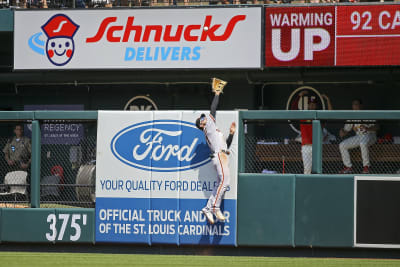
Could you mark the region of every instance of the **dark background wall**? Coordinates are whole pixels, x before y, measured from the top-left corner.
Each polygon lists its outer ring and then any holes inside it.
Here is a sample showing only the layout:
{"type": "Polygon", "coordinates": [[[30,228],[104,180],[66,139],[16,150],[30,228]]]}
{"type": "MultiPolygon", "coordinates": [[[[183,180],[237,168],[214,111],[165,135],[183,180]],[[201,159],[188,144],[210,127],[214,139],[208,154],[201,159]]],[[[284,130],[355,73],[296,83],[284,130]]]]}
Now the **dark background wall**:
{"type": "MultiPolygon", "coordinates": [[[[0,108],[11,110],[24,110],[24,105],[41,104],[45,105],[54,104],[84,104],[86,110],[97,110],[101,109],[110,110],[123,110],[127,102],[133,97],[139,95],[147,95],[154,101],[160,110],[199,109],[209,109],[212,98],[211,88],[209,84],[188,84],[171,85],[161,84],[128,84],[121,85],[115,84],[93,85],[44,85],[0,86],[0,108]]],[[[220,109],[233,109],[238,108],[255,109],[255,91],[252,85],[236,83],[227,85],[225,94],[221,98],[220,105],[220,109]]]]}
{"type": "MultiPolygon", "coordinates": [[[[0,83],[0,109],[23,110],[25,105],[34,104],[84,104],[86,110],[106,109],[111,110],[122,110],[130,98],[139,95],[148,95],[157,105],[161,110],[172,109],[208,109],[212,98],[209,84],[206,84],[208,79],[204,78],[201,84],[186,82],[182,84],[169,84],[149,81],[144,84],[120,84],[116,82],[100,84],[79,84],[75,85],[55,84],[47,85],[45,81],[43,84],[30,83],[18,84],[0,83]]],[[[263,81],[259,81],[249,84],[247,80],[235,79],[229,82],[220,104],[220,109],[262,109],[279,110],[286,109],[286,104],[290,95],[294,90],[303,85],[311,86],[321,93],[329,96],[335,109],[341,110],[346,109],[351,109],[351,102],[355,97],[363,100],[365,109],[378,110],[396,110],[400,108],[400,103],[398,99],[400,95],[400,84],[396,81],[372,81],[368,84],[368,80],[346,81],[341,81],[339,75],[336,81],[329,81],[323,82],[313,81],[302,84],[292,84],[291,82],[279,81],[283,84],[268,83],[262,87],[263,81]]],[[[211,71],[209,77],[214,76],[211,71]]]]}
{"type": "MultiPolygon", "coordinates": [[[[340,78],[336,81],[331,81],[331,83],[311,83],[305,84],[316,89],[322,94],[326,94],[331,100],[334,109],[342,110],[347,109],[351,109],[351,103],[354,98],[361,98],[364,104],[364,109],[379,110],[396,110],[400,108],[400,103],[397,99],[400,92],[400,88],[399,84],[393,81],[373,81],[369,84],[368,81],[356,81],[353,83],[349,82],[341,83],[340,78]]],[[[273,84],[264,86],[264,101],[265,105],[263,109],[286,109],[286,103],[291,93],[296,89],[302,85],[285,84],[281,85],[275,85],[273,84]]]]}

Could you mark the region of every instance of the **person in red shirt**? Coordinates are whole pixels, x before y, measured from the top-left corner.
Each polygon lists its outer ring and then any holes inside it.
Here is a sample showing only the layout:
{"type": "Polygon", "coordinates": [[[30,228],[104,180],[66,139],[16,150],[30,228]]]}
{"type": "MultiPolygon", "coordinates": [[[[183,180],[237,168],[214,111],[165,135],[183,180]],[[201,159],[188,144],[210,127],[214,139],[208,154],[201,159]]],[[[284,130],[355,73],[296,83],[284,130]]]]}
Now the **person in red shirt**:
{"type": "MultiPolygon", "coordinates": [[[[311,174],[312,164],[312,120],[302,120],[300,125],[301,137],[301,147],[302,157],[304,169],[304,174],[311,174]]],[[[310,110],[315,110],[317,107],[316,99],[315,97],[311,97],[307,99],[309,99],[308,108],[310,110]]]]}
{"type": "MultiPolygon", "coordinates": [[[[304,170],[304,174],[311,174],[312,164],[312,120],[301,120],[300,128],[301,134],[301,139],[302,149],[301,148],[304,170]]],[[[312,96],[308,98],[308,110],[314,110],[318,109],[316,96],[312,96]]],[[[329,98],[324,94],[320,96],[325,99],[327,104],[328,110],[332,110],[332,106],[329,98]]],[[[302,95],[299,96],[302,97],[302,95]]]]}

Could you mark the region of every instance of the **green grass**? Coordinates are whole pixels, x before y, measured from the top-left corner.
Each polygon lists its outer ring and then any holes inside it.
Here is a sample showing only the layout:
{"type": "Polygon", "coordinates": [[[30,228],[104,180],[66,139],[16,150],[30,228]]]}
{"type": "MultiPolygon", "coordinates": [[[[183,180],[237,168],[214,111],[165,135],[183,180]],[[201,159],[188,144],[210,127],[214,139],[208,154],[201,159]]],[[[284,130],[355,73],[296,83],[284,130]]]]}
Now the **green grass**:
{"type": "Polygon", "coordinates": [[[400,260],[370,259],[354,259],[332,258],[291,258],[277,257],[273,258],[269,257],[248,257],[240,256],[236,257],[230,256],[198,256],[176,255],[143,255],[137,254],[133,255],[127,254],[71,253],[41,253],[19,252],[0,252],[0,266],[5,266],[9,267],[14,266],[22,267],[25,266],[34,267],[38,266],[43,267],[62,267],[66,266],[70,267],[91,266],[109,266],[113,267],[124,266],[213,266],[223,267],[226,266],[230,267],[255,266],[275,266],[284,267],[288,266],[303,267],[315,267],[320,266],[324,267],[355,266],[375,266],[379,267],[396,266],[400,266],[400,260]]]}

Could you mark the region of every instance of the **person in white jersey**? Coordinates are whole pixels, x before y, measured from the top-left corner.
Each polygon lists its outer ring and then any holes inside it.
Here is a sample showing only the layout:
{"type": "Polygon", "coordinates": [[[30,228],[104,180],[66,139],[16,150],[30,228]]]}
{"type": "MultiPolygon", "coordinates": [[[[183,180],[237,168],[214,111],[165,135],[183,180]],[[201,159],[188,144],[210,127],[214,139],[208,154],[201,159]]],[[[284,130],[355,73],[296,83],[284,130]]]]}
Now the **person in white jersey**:
{"type": "MultiPolygon", "coordinates": [[[[368,174],[370,166],[369,151],[369,146],[375,143],[377,139],[376,132],[380,127],[376,124],[362,124],[358,123],[356,124],[345,124],[343,128],[340,131],[340,137],[345,137],[352,129],[356,134],[353,136],[344,140],[339,144],[339,148],[344,166],[344,169],[339,173],[346,174],[352,173],[352,164],[348,150],[359,146],[361,150],[361,155],[363,163],[363,167],[362,174],[368,174]]],[[[360,99],[356,99],[352,101],[352,108],[355,112],[362,109],[362,103],[360,99]]]]}
{"type": "Polygon", "coordinates": [[[221,131],[216,127],[216,111],[218,104],[221,91],[214,91],[215,95],[211,107],[210,114],[207,115],[203,114],[196,120],[196,125],[205,135],[206,140],[211,152],[212,162],[217,172],[218,186],[213,191],[206,205],[202,210],[202,211],[211,225],[215,223],[214,214],[218,221],[224,222],[226,218],[221,211],[220,207],[224,194],[228,187],[230,182],[230,176],[228,164],[229,163],[228,156],[230,153],[228,149],[231,143],[236,127],[235,123],[232,123],[229,136],[226,141],[221,131]]]}

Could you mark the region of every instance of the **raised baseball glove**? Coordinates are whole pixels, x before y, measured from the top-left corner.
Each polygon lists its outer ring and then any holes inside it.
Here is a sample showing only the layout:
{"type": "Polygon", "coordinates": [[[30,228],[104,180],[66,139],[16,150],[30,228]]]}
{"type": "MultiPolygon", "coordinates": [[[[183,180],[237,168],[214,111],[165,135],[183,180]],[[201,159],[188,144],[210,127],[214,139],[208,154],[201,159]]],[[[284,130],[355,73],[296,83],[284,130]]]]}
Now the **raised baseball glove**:
{"type": "Polygon", "coordinates": [[[217,92],[223,93],[223,90],[225,86],[227,83],[227,82],[217,78],[212,78],[212,90],[214,93],[217,92]]]}

